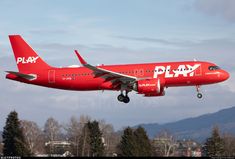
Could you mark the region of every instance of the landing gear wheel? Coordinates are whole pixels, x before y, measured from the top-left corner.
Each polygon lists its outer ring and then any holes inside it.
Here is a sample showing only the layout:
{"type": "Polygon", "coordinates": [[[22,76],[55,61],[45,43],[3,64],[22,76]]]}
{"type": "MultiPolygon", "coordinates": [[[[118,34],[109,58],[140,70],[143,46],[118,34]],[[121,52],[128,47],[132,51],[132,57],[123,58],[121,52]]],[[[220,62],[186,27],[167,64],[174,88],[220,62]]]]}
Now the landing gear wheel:
{"type": "Polygon", "coordinates": [[[117,99],[119,100],[117,101],[123,102],[125,98],[126,97],[122,94],[120,94],[121,95],[118,95],[117,99]]]}
{"type": "Polygon", "coordinates": [[[124,103],[129,103],[130,102],[130,98],[127,96],[125,96],[123,100],[124,103]]]}
{"type": "Polygon", "coordinates": [[[196,89],[198,93],[197,96],[200,100],[202,98],[202,94],[200,92],[200,86],[198,85],[196,85],[196,89]]]}
{"type": "Polygon", "coordinates": [[[197,96],[200,100],[202,98],[202,94],[200,93],[198,93],[197,96]]]}
{"type": "Polygon", "coordinates": [[[131,91],[125,90],[125,95],[123,94],[123,90],[121,90],[121,94],[118,95],[117,98],[119,102],[128,103],[130,102],[130,98],[128,97],[128,93],[131,91]]]}

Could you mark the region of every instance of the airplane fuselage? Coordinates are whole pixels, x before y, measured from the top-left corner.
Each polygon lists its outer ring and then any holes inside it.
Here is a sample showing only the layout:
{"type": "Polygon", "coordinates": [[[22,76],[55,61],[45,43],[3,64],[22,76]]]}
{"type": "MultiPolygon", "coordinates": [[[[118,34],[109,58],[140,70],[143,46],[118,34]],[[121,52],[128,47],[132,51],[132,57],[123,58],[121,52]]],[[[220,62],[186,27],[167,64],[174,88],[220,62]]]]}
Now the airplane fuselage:
{"type": "MultiPolygon", "coordinates": [[[[217,83],[225,80],[227,76],[225,71],[217,70],[209,70],[208,68],[211,66],[215,66],[215,64],[207,62],[197,61],[186,61],[182,62],[173,62],[157,63],[135,64],[112,65],[100,66],[97,67],[102,68],[122,74],[127,75],[134,76],[139,79],[143,79],[160,78],[165,80],[165,87],[190,86],[210,84],[217,83]]],[[[78,67],[72,68],[68,67],[60,68],[53,68],[53,67],[47,70],[40,70],[33,72],[31,71],[23,73],[30,74],[35,74],[38,79],[31,81],[15,77],[12,75],[7,76],[7,78],[31,84],[61,89],[70,90],[86,91],[87,90],[118,90],[121,88],[113,88],[112,86],[111,79],[105,79],[94,76],[93,71],[87,68],[83,67],[78,67]]]]}

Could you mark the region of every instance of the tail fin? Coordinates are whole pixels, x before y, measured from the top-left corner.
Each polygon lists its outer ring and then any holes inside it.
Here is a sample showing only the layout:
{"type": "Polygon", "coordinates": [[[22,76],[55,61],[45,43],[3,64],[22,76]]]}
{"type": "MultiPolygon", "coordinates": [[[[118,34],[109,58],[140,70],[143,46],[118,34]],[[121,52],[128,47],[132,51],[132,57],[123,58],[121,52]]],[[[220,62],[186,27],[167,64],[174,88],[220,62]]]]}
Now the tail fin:
{"type": "Polygon", "coordinates": [[[30,46],[24,41],[20,35],[9,35],[9,37],[14,54],[18,69],[19,69],[19,72],[28,72],[41,69],[48,69],[51,67],[46,63],[44,62],[30,46]]]}

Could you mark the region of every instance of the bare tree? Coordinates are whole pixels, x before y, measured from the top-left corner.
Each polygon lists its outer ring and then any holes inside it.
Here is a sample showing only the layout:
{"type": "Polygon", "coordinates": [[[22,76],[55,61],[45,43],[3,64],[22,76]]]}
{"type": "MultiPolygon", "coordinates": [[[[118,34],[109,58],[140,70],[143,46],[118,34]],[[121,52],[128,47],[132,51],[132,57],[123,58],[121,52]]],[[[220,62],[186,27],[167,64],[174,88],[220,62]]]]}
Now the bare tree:
{"type": "Polygon", "coordinates": [[[53,141],[57,140],[60,133],[60,126],[58,122],[58,120],[57,122],[54,118],[50,117],[51,118],[48,118],[45,124],[44,128],[44,132],[46,136],[49,141],[53,141]]]}
{"type": "Polygon", "coordinates": [[[231,134],[224,134],[222,138],[224,142],[224,156],[230,157],[234,157],[235,155],[235,136],[231,134]]]}
{"type": "Polygon", "coordinates": [[[91,117],[87,115],[81,115],[79,119],[80,124],[84,125],[83,126],[87,123],[89,122],[87,121],[91,121],[91,117]]]}
{"type": "Polygon", "coordinates": [[[88,135],[89,131],[87,125],[86,127],[87,123],[92,119],[88,116],[82,115],[80,117],[80,122],[82,126],[83,130],[82,131],[82,135],[80,137],[81,152],[81,156],[90,156],[89,138],[89,133],[88,135]]]}
{"type": "Polygon", "coordinates": [[[170,156],[174,156],[175,149],[177,145],[176,146],[176,142],[174,136],[172,134],[165,130],[162,131],[155,137],[153,141],[153,145],[155,150],[156,155],[159,156],[166,156],[166,157],[170,156]]]}
{"type": "Polygon", "coordinates": [[[0,131],[0,155],[4,154],[3,153],[3,148],[2,137],[2,133],[0,131]]]}
{"type": "Polygon", "coordinates": [[[103,120],[100,120],[99,123],[99,127],[102,133],[104,145],[105,147],[105,155],[107,156],[111,156],[115,154],[116,152],[117,154],[117,146],[120,141],[121,137],[121,136],[116,133],[115,132],[113,126],[114,125],[108,124],[103,120]]]}
{"type": "Polygon", "coordinates": [[[87,147],[87,134],[88,136],[87,130],[88,129],[84,128],[84,125],[89,122],[91,118],[90,117],[85,115],[81,115],[79,119],[78,119],[74,116],[71,117],[69,122],[68,124],[64,126],[65,131],[66,129],[67,135],[67,136],[69,140],[72,144],[72,154],[76,156],[84,156],[86,151],[87,147]]]}
{"type": "Polygon", "coordinates": [[[54,118],[50,117],[51,118],[48,118],[44,126],[44,133],[47,141],[49,141],[48,143],[50,147],[49,146],[50,150],[49,148],[49,154],[55,153],[54,152],[54,145],[53,147],[52,142],[58,140],[60,133],[61,135],[60,127],[61,127],[58,122],[58,120],[57,122],[54,118]]]}
{"type": "Polygon", "coordinates": [[[0,143],[0,157],[3,153],[3,145],[1,140],[0,143]]]}
{"type": "Polygon", "coordinates": [[[79,151],[78,147],[79,143],[79,139],[81,135],[82,127],[81,123],[79,121],[76,117],[72,116],[70,119],[69,123],[63,128],[67,131],[67,135],[69,140],[72,144],[73,145],[72,148],[72,153],[77,156],[78,156],[79,151]]]}
{"type": "Polygon", "coordinates": [[[27,143],[29,146],[30,151],[34,154],[44,153],[44,140],[42,134],[42,132],[36,123],[32,121],[22,120],[20,123],[21,127],[23,131],[23,135],[25,136],[25,139],[27,143]]]}

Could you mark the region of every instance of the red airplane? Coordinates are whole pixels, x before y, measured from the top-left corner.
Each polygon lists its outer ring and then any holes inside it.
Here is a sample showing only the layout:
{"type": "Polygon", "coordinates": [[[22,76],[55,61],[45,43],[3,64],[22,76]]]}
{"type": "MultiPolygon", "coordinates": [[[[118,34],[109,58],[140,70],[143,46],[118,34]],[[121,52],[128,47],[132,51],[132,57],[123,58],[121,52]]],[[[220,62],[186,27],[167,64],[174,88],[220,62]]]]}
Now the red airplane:
{"type": "Polygon", "coordinates": [[[19,72],[11,71],[5,71],[8,73],[5,78],[25,83],[47,87],[68,90],[86,91],[97,90],[114,90],[122,92],[117,98],[120,102],[128,103],[130,99],[127,94],[133,90],[147,97],[158,96],[165,96],[165,89],[169,87],[186,86],[195,86],[198,93],[197,97],[202,99],[202,95],[199,89],[201,85],[213,84],[227,80],[229,77],[229,73],[214,64],[209,62],[195,61],[170,62],[158,63],[131,64],[119,65],[109,65],[95,66],[88,64],[76,50],[74,50],[80,62],[83,66],[74,68],[68,67],[58,68],[52,67],[45,63],[29,45],[22,39],[20,35],[10,35],[9,37],[19,72]]]}

